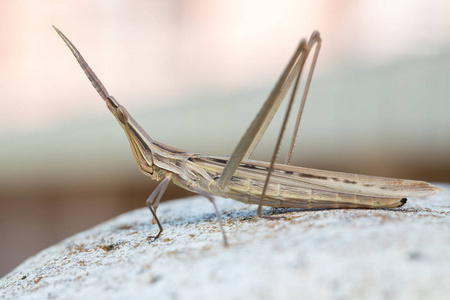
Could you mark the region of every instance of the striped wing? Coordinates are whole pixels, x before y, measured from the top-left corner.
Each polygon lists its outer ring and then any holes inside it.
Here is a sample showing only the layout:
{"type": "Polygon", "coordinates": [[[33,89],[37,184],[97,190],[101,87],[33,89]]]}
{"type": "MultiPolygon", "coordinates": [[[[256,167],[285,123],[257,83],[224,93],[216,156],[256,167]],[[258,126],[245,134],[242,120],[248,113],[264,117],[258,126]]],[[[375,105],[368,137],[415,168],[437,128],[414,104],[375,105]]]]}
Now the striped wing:
{"type": "MultiPolygon", "coordinates": [[[[389,207],[397,207],[403,205],[406,201],[405,197],[420,197],[434,194],[442,189],[425,182],[419,181],[371,176],[313,169],[286,165],[276,164],[270,181],[269,186],[263,205],[278,207],[326,208],[389,207]]],[[[234,174],[226,189],[222,190],[210,182],[219,180],[222,171],[227,162],[227,157],[195,155],[189,158],[194,169],[203,169],[203,177],[207,177],[202,187],[206,192],[237,200],[242,202],[258,204],[269,167],[269,163],[251,160],[243,160],[234,174]]]]}

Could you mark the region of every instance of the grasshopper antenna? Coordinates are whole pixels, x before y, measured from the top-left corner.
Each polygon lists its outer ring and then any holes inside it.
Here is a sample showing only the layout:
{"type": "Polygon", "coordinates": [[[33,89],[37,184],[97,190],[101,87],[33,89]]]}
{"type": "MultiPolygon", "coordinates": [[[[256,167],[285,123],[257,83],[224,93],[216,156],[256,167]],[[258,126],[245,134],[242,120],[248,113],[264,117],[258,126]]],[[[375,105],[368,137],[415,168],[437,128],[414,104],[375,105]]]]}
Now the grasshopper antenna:
{"type": "Polygon", "coordinates": [[[53,24],[52,26],[58,34],[63,40],[69,48],[73,54],[83,70],[93,86],[104,101],[108,102],[108,97],[110,96],[108,92],[102,83],[86,62],[83,57],[77,49],[63,33],[56,27],[53,24]]]}

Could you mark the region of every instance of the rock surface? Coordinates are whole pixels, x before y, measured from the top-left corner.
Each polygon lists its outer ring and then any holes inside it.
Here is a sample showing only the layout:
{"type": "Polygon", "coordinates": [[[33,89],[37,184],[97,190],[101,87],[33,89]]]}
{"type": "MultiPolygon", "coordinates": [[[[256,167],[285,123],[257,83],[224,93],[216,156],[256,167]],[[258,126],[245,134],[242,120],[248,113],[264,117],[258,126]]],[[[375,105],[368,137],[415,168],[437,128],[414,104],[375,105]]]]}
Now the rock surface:
{"type": "Polygon", "coordinates": [[[336,210],[290,211],[281,215],[286,218],[276,220],[254,219],[255,207],[224,199],[216,200],[222,213],[230,246],[225,249],[212,205],[200,196],[163,203],[158,210],[164,229],[161,239],[153,242],[146,242],[147,235],[156,233],[156,226],[151,225],[150,213],[146,207],[126,213],[91,229],[73,236],[29,258],[0,281],[0,298],[5,299],[159,299],[282,299],[303,298],[326,299],[362,298],[367,299],[445,299],[450,293],[450,185],[440,185],[448,190],[432,197],[410,199],[406,205],[397,209],[359,210],[336,210]]]}

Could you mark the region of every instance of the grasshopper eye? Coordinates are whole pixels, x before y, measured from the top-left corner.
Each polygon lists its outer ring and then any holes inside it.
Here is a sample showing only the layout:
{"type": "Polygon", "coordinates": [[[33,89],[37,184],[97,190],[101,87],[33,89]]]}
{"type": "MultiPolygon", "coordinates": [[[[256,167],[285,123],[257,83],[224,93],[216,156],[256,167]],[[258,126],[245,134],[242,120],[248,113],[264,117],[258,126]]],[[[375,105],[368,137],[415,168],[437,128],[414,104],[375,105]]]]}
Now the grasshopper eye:
{"type": "Polygon", "coordinates": [[[122,124],[126,124],[128,121],[128,114],[125,108],[121,106],[119,106],[116,110],[116,114],[117,118],[122,124]]]}

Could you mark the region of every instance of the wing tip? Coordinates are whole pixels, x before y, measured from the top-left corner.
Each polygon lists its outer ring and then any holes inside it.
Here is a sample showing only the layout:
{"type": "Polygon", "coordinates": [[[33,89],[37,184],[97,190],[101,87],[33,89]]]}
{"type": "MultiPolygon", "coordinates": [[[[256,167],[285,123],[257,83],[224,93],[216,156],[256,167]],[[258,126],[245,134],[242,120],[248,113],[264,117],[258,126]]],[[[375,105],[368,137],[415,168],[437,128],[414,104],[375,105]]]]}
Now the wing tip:
{"type": "Polygon", "coordinates": [[[433,185],[427,182],[421,181],[417,181],[413,186],[409,186],[410,189],[411,187],[411,191],[410,195],[406,195],[404,196],[417,197],[422,197],[431,196],[437,194],[437,193],[445,191],[446,189],[433,185]]]}

